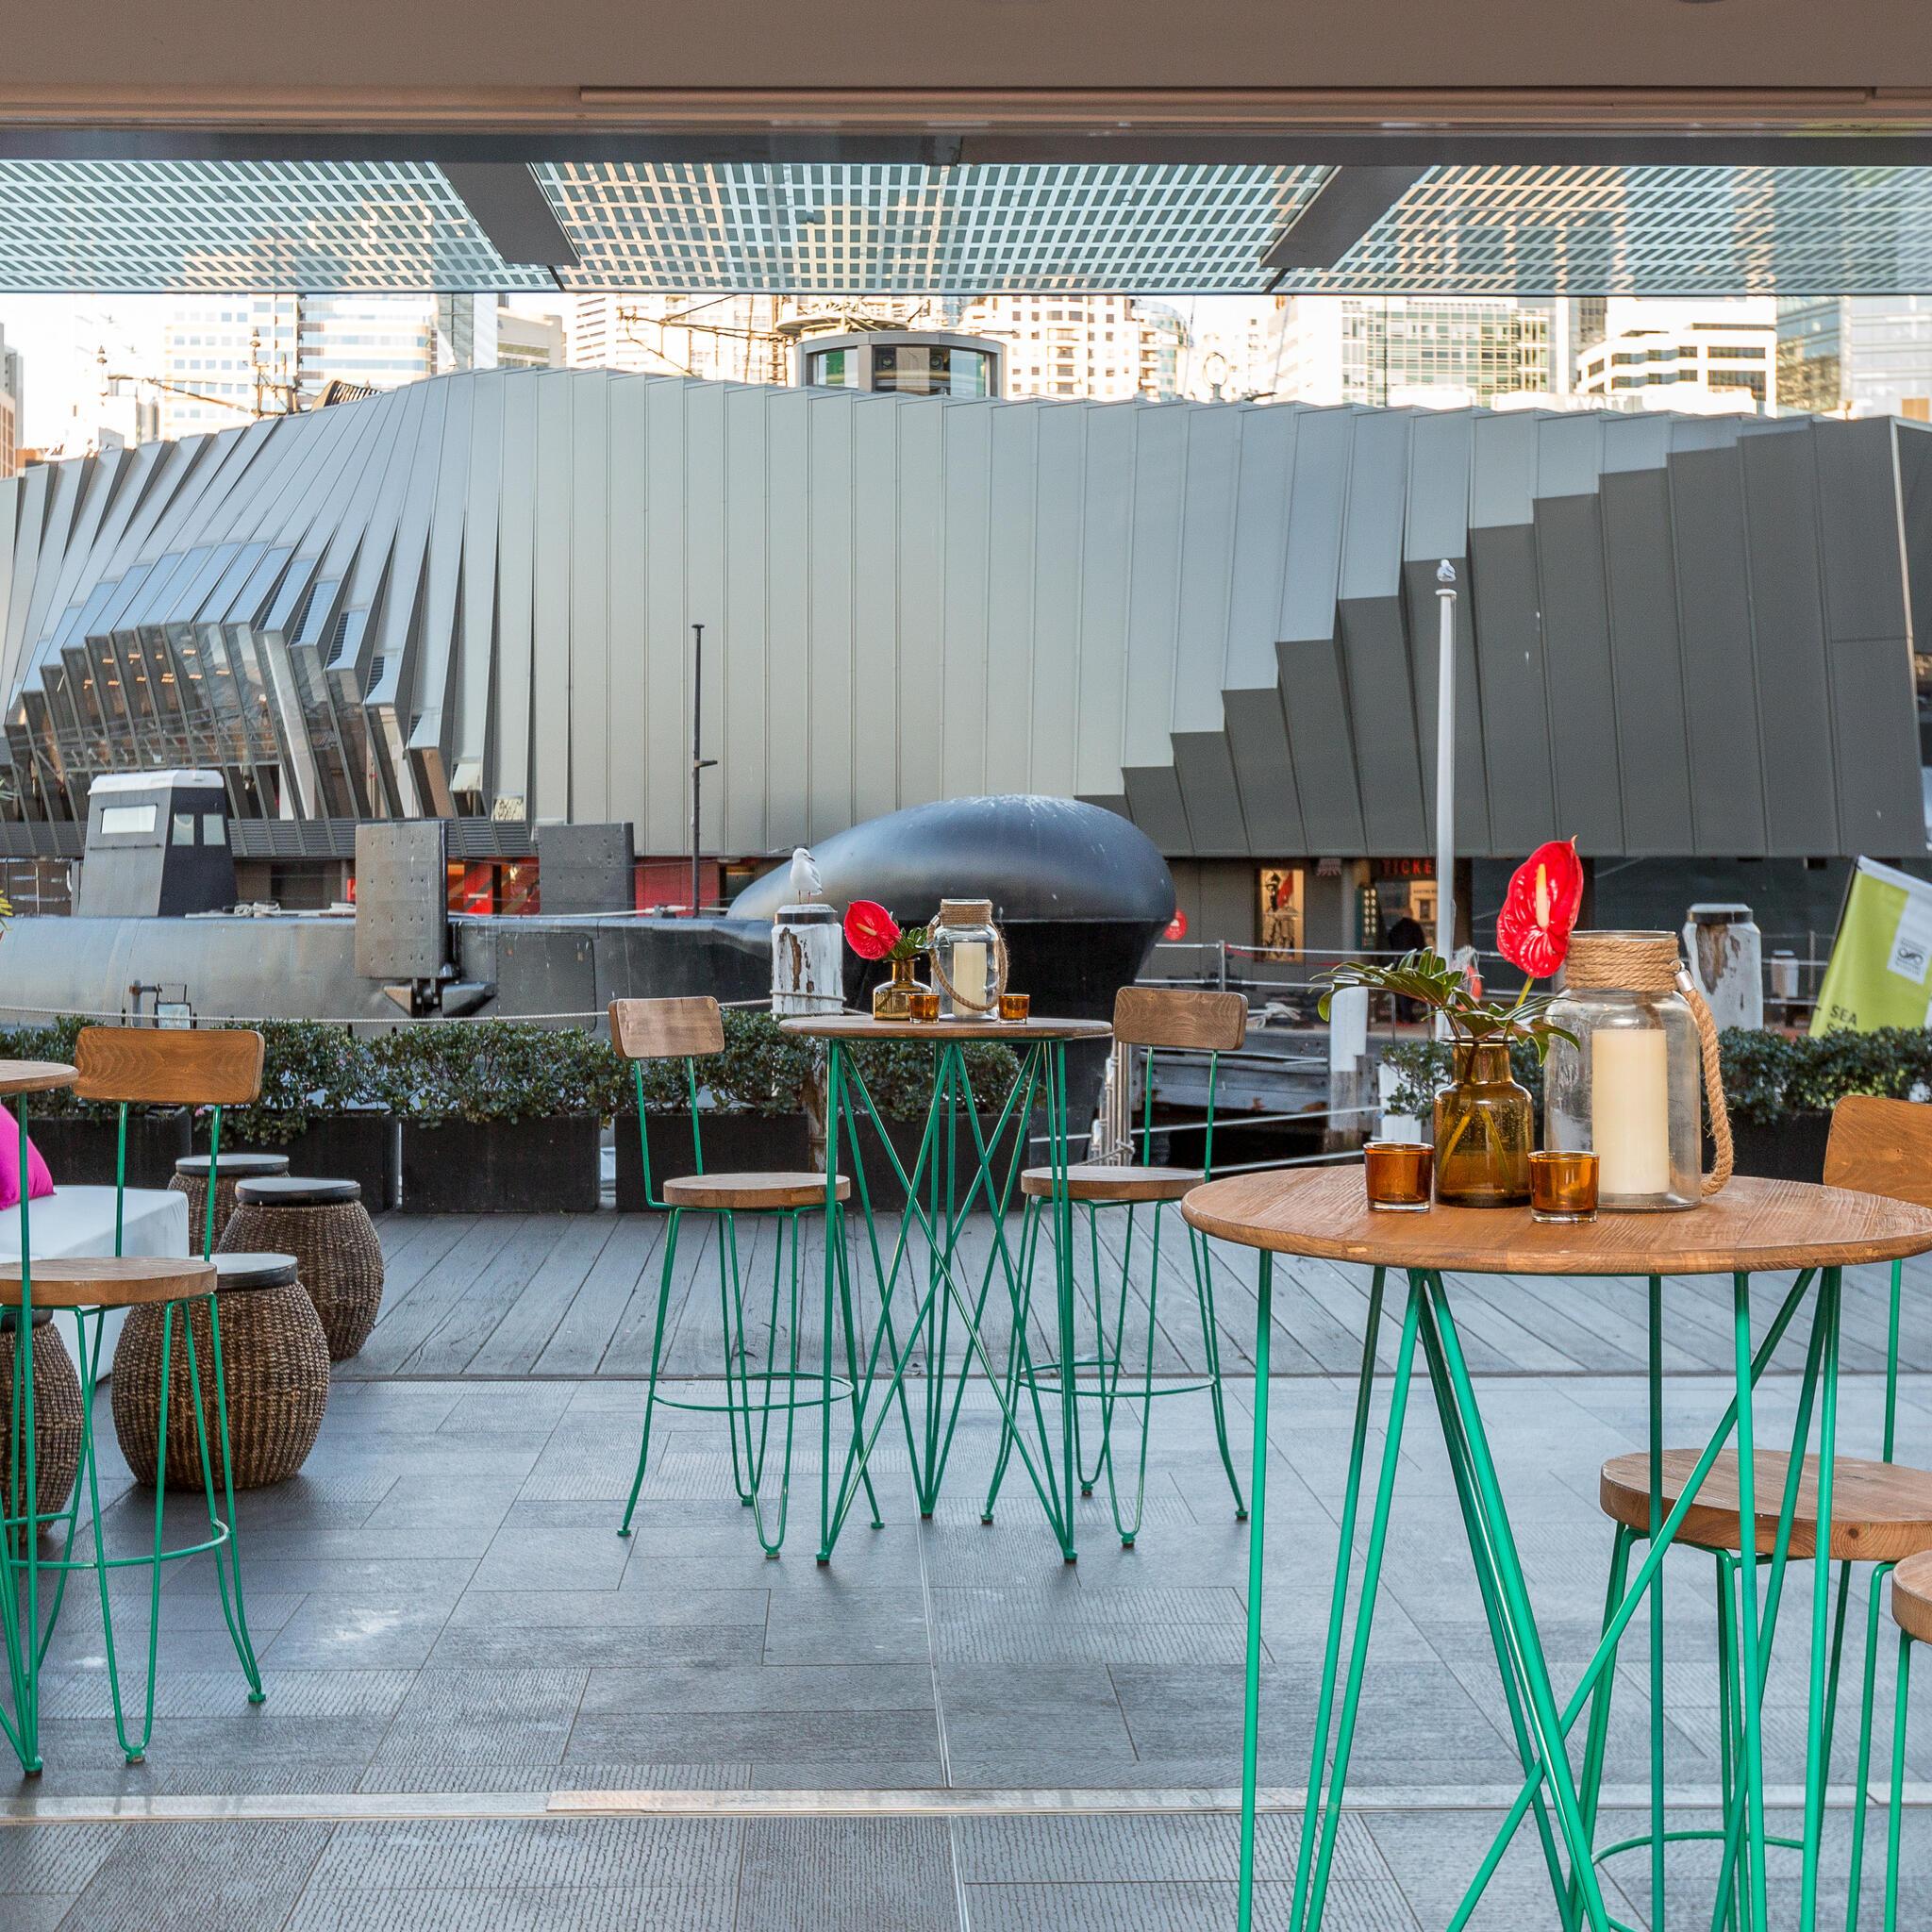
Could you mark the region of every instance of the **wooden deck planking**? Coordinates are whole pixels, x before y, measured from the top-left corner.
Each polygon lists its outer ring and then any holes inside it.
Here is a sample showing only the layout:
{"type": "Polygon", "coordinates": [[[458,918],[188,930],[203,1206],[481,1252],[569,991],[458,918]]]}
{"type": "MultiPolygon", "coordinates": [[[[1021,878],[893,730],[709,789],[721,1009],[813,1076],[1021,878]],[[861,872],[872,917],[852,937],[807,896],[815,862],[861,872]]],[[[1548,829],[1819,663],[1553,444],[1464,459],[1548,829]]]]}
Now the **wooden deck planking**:
{"type": "MultiPolygon", "coordinates": [[[[383,1217],[378,1223],[391,1266],[380,1318],[361,1356],[337,1369],[343,1376],[639,1376],[648,1372],[666,1219],[608,1212],[586,1216],[383,1217]]],[[[1648,1347],[1643,1280],[1568,1281],[1453,1276],[1454,1307],[1474,1370],[1496,1374],[1641,1374],[1648,1347]]],[[[1275,1374],[1352,1376],[1359,1361],[1369,1274],[1314,1258],[1277,1261],[1272,1366],[1275,1374]]],[[[714,1217],[694,1214],[683,1222],[666,1316],[664,1368],[673,1374],[716,1374],[722,1367],[714,1217]]],[[[1667,1279],[1664,1364],[1670,1373],[1728,1373],[1733,1346],[1729,1276],[1667,1279]]],[[[1164,1230],[1155,1342],[1157,1374],[1198,1374],[1204,1359],[1187,1245],[1164,1230]]],[[[1257,1257],[1252,1251],[1216,1244],[1212,1263],[1224,1372],[1252,1374],[1257,1257]]],[[[1842,1366],[1848,1374],[1882,1371],[1888,1271],[1876,1266],[1846,1274],[1842,1366]]],[[[1932,1369],[1932,1264],[1921,1257],[1906,1264],[1903,1367],[1932,1369]]],[[[747,1322],[762,1343],[776,1232],[772,1223],[740,1229],[747,1322]]],[[[818,1363],[824,1254],[816,1220],[808,1217],[800,1274],[800,1365],[818,1363]]],[[[855,1317],[861,1354],[870,1350],[880,1319],[872,1256],[854,1220],[855,1317]]],[[[1149,1245],[1138,1217],[1125,1321],[1133,1360],[1146,1345],[1149,1245]]],[[[993,1246],[991,1218],[977,1214],[963,1228],[959,1266],[968,1297],[976,1295],[993,1246]]],[[[1005,1274],[995,1266],[982,1328],[987,1357],[1003,1366],[1011,1325],[1005,1274]]],[[[925,1288],[926,1257],[916,1241],[904,1260],[893,1308],[901,1338],[925,1288]]],[[[1125,1217],[1103,1214],[1100,1224],[1107,1292],[1118,1296],[1125,1217]]],[[[1391,1369],[1400,1326],[1402,1283],[1390,1281],[1377,1360],[1391,1369]]],[[[1091,1347],[1091,1266],[1084,1222],[1078,1228],[1081,1349],[1091,1347]]],[[[1038,1360],[1058,1349],[1048,1298],[1035,1294],[1031,1340],[1038,1360]]],[[[1754,1331],[1761,1338],[1783,1290],[1768,1279],[1753,1292],[1754,1331]]],[[[1779,1371],[1801,1362],[1808,1324],[1801,1316],[1778,1353],[1779,1371]]],[[[961,1359],[962,1327],[956,1309],[948,1325],[947,1358],[961,1359]]],[[[881,1257],[889,1268],[898,1224],[880,1218],[881,1257]]],[[[1035,1279],[1051,1278],[1051,1247],[1042,1235],[1035,1279]]],[[[1017,1255],[1019,1218],[1012,1216],[1007,1239],[1017,1255]]],[[[915,1374],[924,1365],[923,1341],[914,1341],[915,1374]]]]}

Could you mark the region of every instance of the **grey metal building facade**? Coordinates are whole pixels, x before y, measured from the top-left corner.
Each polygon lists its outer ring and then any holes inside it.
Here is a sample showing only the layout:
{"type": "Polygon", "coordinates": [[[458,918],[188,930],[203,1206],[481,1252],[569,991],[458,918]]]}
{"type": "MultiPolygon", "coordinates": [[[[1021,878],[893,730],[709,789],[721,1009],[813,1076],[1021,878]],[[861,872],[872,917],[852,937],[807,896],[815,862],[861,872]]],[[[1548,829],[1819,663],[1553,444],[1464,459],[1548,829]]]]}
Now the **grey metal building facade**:
{"type": "Polygon", "coordinates": [[[1174,858],[1425,853],[1430,841],[1437,559],[1455,559],[1462,581],[1459,821],[1465,853],[1505,858],[1570,833],[1592,855],[1910,856],[1924,851],[1912,636],[1932,587],[1932,432],[1905,423],[892,397],[582,372],[497,371],[429,380],[372,399],[201,438],[35,468],[0,485],[0,665],[13,819],[79,819],[93,774],[146,766],[216,766],[240,814],[301,821],[418,815],[631,821],[640,853],[676,853],[686,842],[692,622],[705,623],[707,751],[720,759],[705,820],[721,853],[773,853],[930,798],[1023,790],[1093,799],[1127,812],[1174,858]]]}

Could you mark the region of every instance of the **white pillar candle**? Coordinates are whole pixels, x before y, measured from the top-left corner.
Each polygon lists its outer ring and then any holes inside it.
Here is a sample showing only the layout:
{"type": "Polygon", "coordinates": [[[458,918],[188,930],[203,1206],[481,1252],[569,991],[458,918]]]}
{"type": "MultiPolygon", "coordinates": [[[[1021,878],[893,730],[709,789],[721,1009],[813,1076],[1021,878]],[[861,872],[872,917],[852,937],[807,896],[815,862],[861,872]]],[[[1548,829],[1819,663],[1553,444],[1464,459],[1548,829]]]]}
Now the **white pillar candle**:
{"type": "Polygon", "coordinates": [[[1661,1028],[1604,1027],[1590,1035],[1591,1145],[1599,1159],[1599,1191],[1604,1197],[1664,1194],[1670,1186],[1667,1037],[1661,1028]]]}
{"type": "Polygon", "coordinates": [[[950,975],[958,1003],[966,1008],[970,1017],[977,1017],[977,1009],[986,1004],[988,948],[983,941],[959,941],[952,948],[950,975]]]}

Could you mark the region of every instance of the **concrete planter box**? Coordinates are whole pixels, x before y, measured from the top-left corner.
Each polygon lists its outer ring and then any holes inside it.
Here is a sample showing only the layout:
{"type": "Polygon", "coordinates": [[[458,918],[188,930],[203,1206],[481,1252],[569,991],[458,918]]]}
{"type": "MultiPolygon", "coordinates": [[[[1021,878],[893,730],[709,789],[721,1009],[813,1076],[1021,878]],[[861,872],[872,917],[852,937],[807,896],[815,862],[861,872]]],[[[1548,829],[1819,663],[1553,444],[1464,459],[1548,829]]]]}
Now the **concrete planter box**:
{"type": "MultiPolygon", "coordinates": [[[[807,1121],[802,1114],[778,1115],[707,1110],[700,1116],[706,1170],[715,1173],[809,1171],[812,1167],[807,1121]]],[[[653,1191],[660,1193],[663,1182],[695,1173],[690,1113],[646,1114],[653,1191]]],[[[642,1165],[636,1114],[617,1118],[613,1131],[617,1208],[621,1212],[645,1211],[642,1165]]]]}
{"type": "MultiPolygon", "coordinates": [[[[361,1188],[363,1204],[371,1214],[396,1207],[399,1189],[398,1123],[391,1116],[372,1111],[317,1118],[307,1129],[284,1142],[247,1148],[224,1137],[223,1153],[255,1151],[288,1156],[291,1174],[358,1181],[361,1188]]],[[[206,1128],[197,1137],[197,1152],[207,1152],[206,1128]]]]}
{"type": "MultiPolygon", "coordinates": [[[[111,1120],[34,1115],[29,1096],[28,1134],[44,1157],[57,1187],[88,1184],[112,1186],[116,1178],[118,1124],[111,1120]]],[[[125,1182],[130,1187],[165,1189],[174,1178],[175,1162],[192,1152],[192,1114],[186,1108],[154,1112],[131,1112],[128,1119],[125,1182]]]]}
{"type": "Polygon", "coordinates": [[[400,1136],[401,1197],[397,1208],[404,1213],[594,1212],[599,1205],[599,1122],[594,1118],[558,1118],[518,1122],[471,1123],[452,1120],[435,1127],[404,1119],[400,1136]]]}

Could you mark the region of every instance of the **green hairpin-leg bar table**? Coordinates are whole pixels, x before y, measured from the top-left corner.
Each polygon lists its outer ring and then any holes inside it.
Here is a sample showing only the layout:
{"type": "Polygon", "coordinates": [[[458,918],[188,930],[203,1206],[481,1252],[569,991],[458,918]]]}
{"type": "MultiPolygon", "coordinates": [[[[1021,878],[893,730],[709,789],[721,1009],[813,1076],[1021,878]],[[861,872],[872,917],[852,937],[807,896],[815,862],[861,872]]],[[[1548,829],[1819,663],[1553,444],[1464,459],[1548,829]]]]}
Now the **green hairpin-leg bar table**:
{"type": "MultiPolygon", "coordinates": [[[[1072,1041],[1110,1039],[1107,1021],[1040,1017],[1011,1024],[991,1019],[911,1024],[839,1014],[788,1019],[784,1030],[826,1043],[826,1174],[829,1204],[843,1141],[878,1294],[878,1323],[857,1374],[852,1441],[835,1478],[828,1424],[822,1438],[821,1561],[828,1561],[880,1432],[894,1409],[902,1420],[920,1512],[930,1516],[937,1502],[970,1374],[984,1374],[1011,1430],[1013,1446],[1068,1561],[1074,1560],[1078,1450],[1074,1390],[1036,1374],[1028,1337],[1030,1257],[1016,1252],[1006,1224],[1023,1169],[1044,1164],[1057,1175],[1045,1210],[1055,1224],[1057,1360],[1074,1361],[1074,1208],[1064,1181],[1071,1156],[1065,1049],[1072,1041]],[[929,1046],[935,1055],[934,1087],[913,1167],[906,1172],[852,1047],[885,1042],[929,1046]],[[904,1187],[906,1206],[895,1234],[883,1241],[858,1151],[867,1126],[904,1187]],[[988,1041],[1012,1047],[1019,1065],[1002,1103],[974,1095],[964,1047],[988,1041]],[[1023,1375],[1015,1379],[982,1341],[981,1328],[996,1281],[1003,1287],[1023,1375]],[[961,1252],[968,1215],[991,1210],[991,1247],[976,1265],[961,1252]],[[1029,1159],[1028,1136],[1036,1116],[1044,1122],[1047,1160],[1029,1159]],[[916,1357],[924,1362],[915,1414],[907,1374],[916,1357]]],[[[834,1289],[834,1255],[828,1241],[824,1268],[827,1333],[834,1289]]]]}
{"type": "MultiPolygon", "coordinates": [[[[1448,1932],[1461,1932],[1516,1830],[1533,1813],[1561,1927],[1611,1932],[1596,1866],[1594,1799],[1605,1744],[1596,1713],[1624,1631],[1647,1597],[1652,1621],[1652,1701],[1661,1708],[1662,1563],[1714,1462],[1735,1438],[1741,1516],[1756,1519],[1753,1390],[1781,1339],[1808,1302],[1813,1314],[1791,1456],[1806,1449],[1815,1411],[1820,1466],[1803,1854],[1803,1928],[1814,1926],[1828,1729],[1829,1544],[1840,1270],[1932,1250],[1932,1211],[1849,1191],[1741,1177],[1688,1213],[1603,1215],[1592,1224],[1539,1225],[1524,1209],[1435,1208],[1424,1214],[1384,1214],[1367,1208],[1360,1169],[1352,1167],[1241,1175],[1202,1187],[1184,1201],[1184,1217],[1206,1235],[1259,1250],[1239,1907],[1241,1932],[1251,1927],[1273,1258],[1291,1254],[1371,1269],[1372,1282],[1301,1840],[1289,1928],[1315,1932],[1324,1916],[1416,1354],[1420,1348],[1441,1427],[1524,1777],[1516,1802],[1474,1875],[1448,1932]],[[1652,1527],[1642,1562],[1612,1573],[1600,1644],[1574,1691],[1560,1705],[1548,1670],[1477,1397],[1455,1322],[1446,1273],[1648,1278],[1652,1527]],[[1667,1276],[1728,1274],[1732,1278],[1735,1395],[1671,1508],[1662,1507],[1661,1338],[1667,1276]],[[1360,1570],[1358,1611],[1344,1670],[1341,1645],[1356,1568],[1355,1533],[1365,1476],[1371,1394],[1387,1282],[1392,1274],[1407,1289],[1384,1440],[1360,1570]],[[1754,1336],[1750,1287],[1755,1274],[1793,1274],[1768,1326],[1754,1336]],[[1582,1780],[1574,1774],[1564,1740],[1588,1709],[1593,1712],[1582,1780]]],[[[1782,1496],[1764,1606],[1750,1565],[1740,1591],[1734,1689],[1740,1709],[1740,1920],[1755,1932],[1766,1927],[1761,1709],[1764,1631],[1785,1573],[1796,1485],[1782,1496]]],[[[1661,1728],[1652,1729],[1652,1927],[1661,1932],[1663,1852],[1661,1728]]]]}

